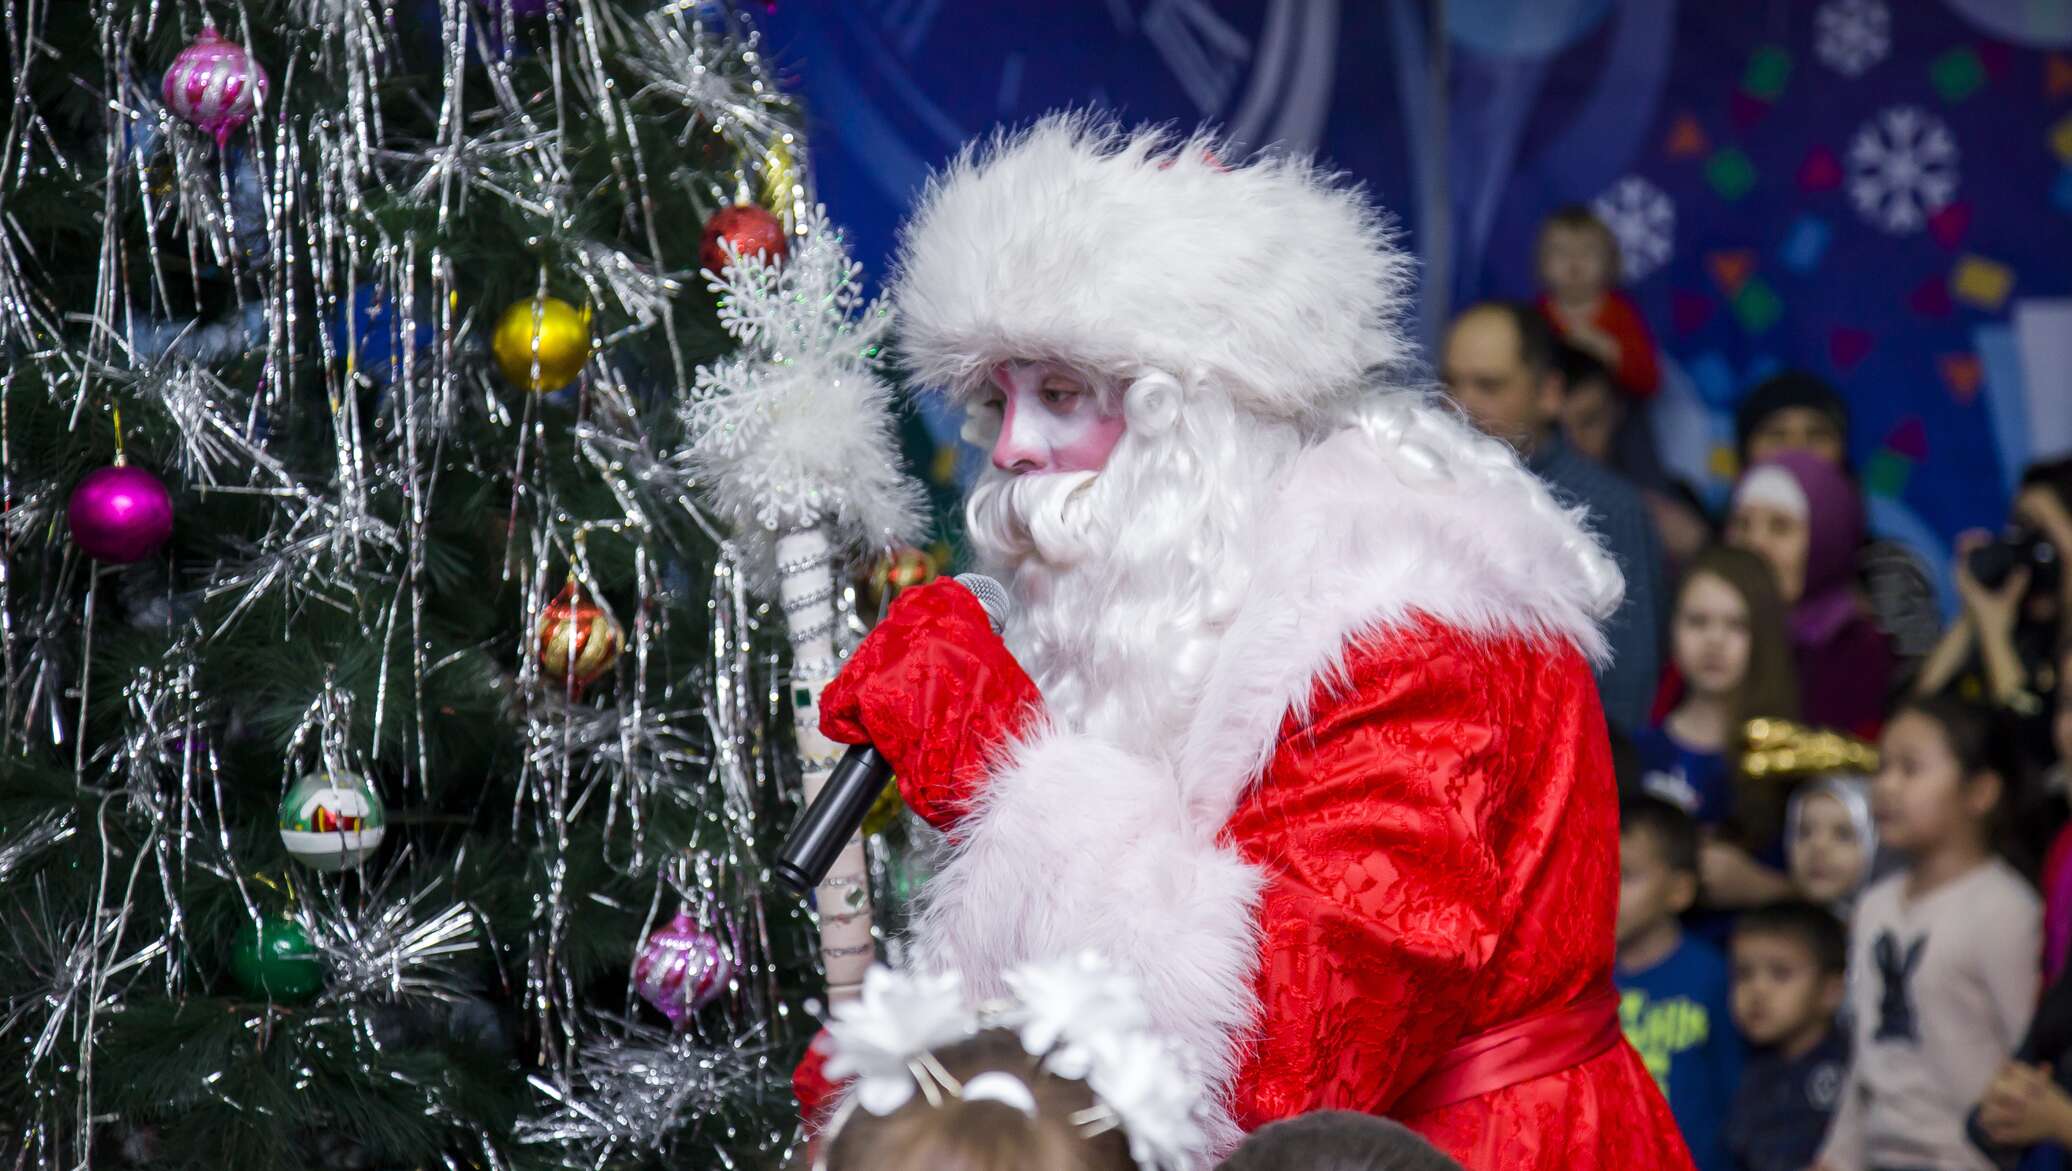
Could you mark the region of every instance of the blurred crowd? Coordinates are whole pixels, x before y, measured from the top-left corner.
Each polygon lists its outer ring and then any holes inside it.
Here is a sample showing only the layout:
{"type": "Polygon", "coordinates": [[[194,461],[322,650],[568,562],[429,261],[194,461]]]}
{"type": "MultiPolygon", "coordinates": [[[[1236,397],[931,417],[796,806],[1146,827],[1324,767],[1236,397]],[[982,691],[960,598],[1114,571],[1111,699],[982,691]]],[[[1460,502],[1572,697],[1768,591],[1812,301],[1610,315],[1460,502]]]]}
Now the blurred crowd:
{"type": "Polygon", "coordinates": [[[2072,836],[2066,832],[2065,761],[2072,760],[2072,689],[2058,686],[2072,662],[2062,627],[2072,596],[2060,551],[2072,550],[2072,459],[2029,468],[2001,530],[1965,533],[1951,562],[1962,611],[1945,624],[1921,557],[1867,529],[1844,398],[1816,375],[1788,370],[1749,389],[1736,415],[1738,477],[1723,513],[1709,513],[1693,490],[1664,475],[1647,416],[1659,382],[1653,342],[1640,315],[1620,290],[1613,236],[1583,208],[1551,216],[1540,237],[1538,300],[1474,304],[1452,321],[1439,362],[1446,389],[1483,430],[1510,443],[1560,498],[1587,511],[1629,583],[1610,632],[1615,658],[1598,676],[1623,796],[1617,966],[1624,1028],[1666,1093],[1700,1169],[1915,1171],[2059,1166],[2072,1142],[2072,992],[2062,979],[2072,932],[2072,836]],[[1755,761],[1750,737],[1782,730],[1801,747],[1755,761]]]}

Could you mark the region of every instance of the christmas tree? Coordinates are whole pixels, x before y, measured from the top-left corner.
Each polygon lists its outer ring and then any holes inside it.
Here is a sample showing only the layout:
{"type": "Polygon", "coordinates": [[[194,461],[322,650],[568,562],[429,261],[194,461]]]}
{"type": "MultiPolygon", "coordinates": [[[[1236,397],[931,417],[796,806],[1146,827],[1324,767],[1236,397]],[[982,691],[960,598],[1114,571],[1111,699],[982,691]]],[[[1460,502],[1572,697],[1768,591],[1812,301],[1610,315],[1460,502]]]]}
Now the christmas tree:
{"type": "Polygon", "coordinates": [[[908,529],[915,497],[891,467],[876,338],[884,323],[810,195],[805,147],[747,16],[706,0],[0,0],[0,29],[17,90],[0,143],[0,511],[0,1153],[13,1168],[776,1167],[794,1154],[789,1072],[813,1025],[806,1012],[834,929],[768,886],[768,857],[799,801],[798,719],[859,629],[841,568],[908,529]]]}

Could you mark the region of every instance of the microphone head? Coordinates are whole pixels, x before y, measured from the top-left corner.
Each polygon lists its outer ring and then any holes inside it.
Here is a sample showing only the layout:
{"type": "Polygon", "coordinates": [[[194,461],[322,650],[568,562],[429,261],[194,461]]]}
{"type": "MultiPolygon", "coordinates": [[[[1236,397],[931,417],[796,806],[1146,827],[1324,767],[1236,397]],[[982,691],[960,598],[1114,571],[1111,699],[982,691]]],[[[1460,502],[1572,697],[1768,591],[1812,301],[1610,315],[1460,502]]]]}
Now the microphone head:
{"type": "Polygon", "coordinates": [[[973,594],[985,610],[995,633],[1001,632],[1011,611],[1011,601],[1005,588],[996,580],[983,574],[965,573],[956,576],[955,581],[973,594]]]}

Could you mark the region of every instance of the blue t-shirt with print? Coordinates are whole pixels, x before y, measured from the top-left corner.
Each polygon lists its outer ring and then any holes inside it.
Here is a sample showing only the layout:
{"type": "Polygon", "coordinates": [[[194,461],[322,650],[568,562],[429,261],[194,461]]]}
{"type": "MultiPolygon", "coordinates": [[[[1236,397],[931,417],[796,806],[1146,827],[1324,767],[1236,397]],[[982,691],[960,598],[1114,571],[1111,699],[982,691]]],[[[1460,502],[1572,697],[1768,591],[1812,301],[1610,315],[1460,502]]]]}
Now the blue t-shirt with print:
{"type": "Polygon", "coordinates": [[[1721,1135],[1739,1086],[1743,1047],[1728,1014],[1728,971],[1721,953],[1702,941],[1686,936],[1664,960],[1641,971],[1616,970],[1615,979],[1621,994],[1621,1024],[1626,1037],[1637,1050],[1666,1097],[1699,1171],[1725,1171],[1729,1166],[1721,1135]]]}
{"type": "Polygon", "coordinates": [[[1649,794],[1682,808],[1703,827],[1718,827],[1732,810],[1732,794],[1724,753],[1696,750],[1677,741],[1666,729],[1656,725],[1639,732],[1634,739],[1635,754],[1639,762],[1642,788],[1649,794]]]}

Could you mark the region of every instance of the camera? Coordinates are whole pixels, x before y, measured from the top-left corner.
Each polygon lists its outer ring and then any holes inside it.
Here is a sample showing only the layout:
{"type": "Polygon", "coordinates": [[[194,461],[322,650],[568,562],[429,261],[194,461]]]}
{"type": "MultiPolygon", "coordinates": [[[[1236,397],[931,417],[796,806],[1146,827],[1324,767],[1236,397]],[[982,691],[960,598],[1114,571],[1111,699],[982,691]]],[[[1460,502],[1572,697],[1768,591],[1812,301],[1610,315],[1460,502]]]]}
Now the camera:
{"type": "Polygon", "coordinates": [[[1969,555],[1968,566],[1973,577],[1987,589],[1998,589],[2017,568],[2028,567],[2032,575],[2030,589],[2055,592],[2062,569],[2061,552],[2037,531],[2024,525],[2016,525],[1990,543],[1973,550],[1969,555]]]}

